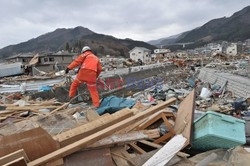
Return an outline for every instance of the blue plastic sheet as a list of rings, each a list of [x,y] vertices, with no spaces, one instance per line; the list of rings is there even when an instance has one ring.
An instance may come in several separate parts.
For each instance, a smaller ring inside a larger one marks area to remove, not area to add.
[[[41,86],[39,89],[39,91],[51,91],[53,89],[49,86]]]
[[[101,103],[99,108],[96,110],[99,115],[106,114],[104,113],[109,113],[111,114],[116,112],[124,108],[130,108],[134,106],[136,102],[135,100],[131,99],[124,98],[120,98],[115,96],[109,96],[111,97],[107,97],[103,99]]]

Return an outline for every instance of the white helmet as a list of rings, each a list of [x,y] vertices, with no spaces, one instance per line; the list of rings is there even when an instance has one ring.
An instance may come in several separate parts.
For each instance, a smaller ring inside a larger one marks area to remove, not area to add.
[[[81,53],[86,52],[84,51],[90,50],[91,52],[91,48],[88,46],[84,46],[82,49]]]

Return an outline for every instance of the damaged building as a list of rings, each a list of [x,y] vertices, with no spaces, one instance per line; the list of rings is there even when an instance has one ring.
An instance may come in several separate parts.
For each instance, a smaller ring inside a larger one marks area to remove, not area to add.
[[[42,54],[38,54],[28,53],[15,55],[5,59],[7,63],[6,65],[9,64],[17,62],[24,64],[22,65],[28,70],[24,73],[28,73],[31,75],[36,75],[41,73],[42,72],[48,73],[49,72],[56,72],[62,70],[63,70],[70,64],[77,54],[75,53],[70,53],[62,51],[60,51],[56,53]]]

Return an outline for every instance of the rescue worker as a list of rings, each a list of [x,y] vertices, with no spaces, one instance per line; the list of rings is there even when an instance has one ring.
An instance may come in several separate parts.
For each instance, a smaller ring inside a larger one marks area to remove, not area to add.
[[[102,67],[97,56],[93,54],[90,47],[86,46],[85,45],[82,49],[81,54],[69,65],[65,71],[65,73],[69,73],[68,72],[76,67],[80,66],[79,71],[74,81],[72,82],[69,93],[69,97],[72,98],[76,95],[76,93],[78,86],[82,83],[86,83],[92,99],[93,104],[95,107],[99,107],[99,95],[97,90],[96,81],[97,77],[98,77],[102,70]]]

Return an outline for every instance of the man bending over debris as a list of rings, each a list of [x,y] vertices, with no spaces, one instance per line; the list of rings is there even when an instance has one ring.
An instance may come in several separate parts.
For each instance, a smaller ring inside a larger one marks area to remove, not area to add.
[[[86,83],[89,91],[90,92],[93,104],[95,107],[99,107],[99,96],[96,85],[96,80],[100,73],[102,69],[102,67],[99,61],[98,57],[93,54],[90,47],[86,46],[85,45],[82,49],[81,54],[69,65],[65,71],[65,73],[68,73],[70,69],[71,70],[78,66],[80,66],[80,69],[77,75],[75,80],[72,82],[69,93],[69,97],[72,98],[76,95],[76,91],[78,87],[81,83]]]

